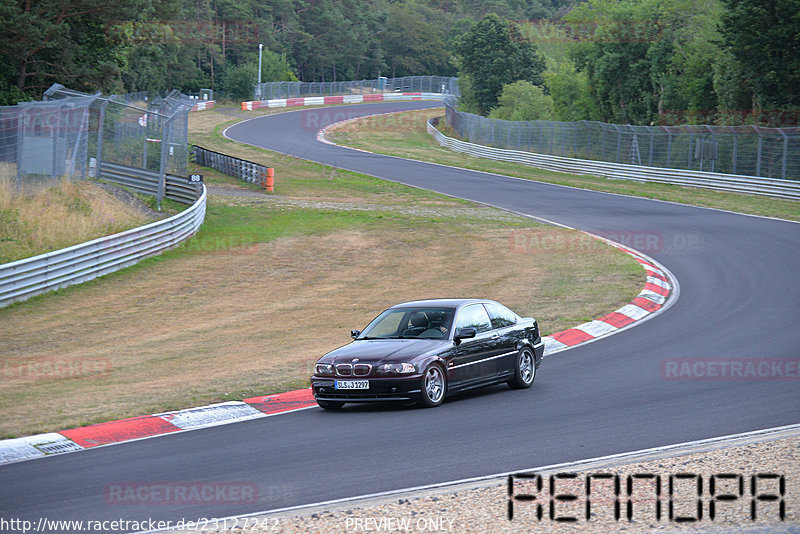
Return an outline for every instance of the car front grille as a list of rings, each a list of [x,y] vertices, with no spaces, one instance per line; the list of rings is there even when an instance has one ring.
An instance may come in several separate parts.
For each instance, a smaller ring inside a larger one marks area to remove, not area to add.
[[[335,367],[337,376],[354,376],[365,377],[370,375],[372,368],[371,364],[360,363],[354,365],[347,363],[345,364],[337,364]]]
[[[371,364],[355,364],[353,367],[353,376],[368,376],[372,368]]]

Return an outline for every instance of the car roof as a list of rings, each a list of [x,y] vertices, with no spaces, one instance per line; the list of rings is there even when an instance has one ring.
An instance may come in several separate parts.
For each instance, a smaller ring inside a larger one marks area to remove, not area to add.
[[[486,299],[468,299],[462,298],[460,299],[444,298],[438,299],[430,299],[413,301],[402,303],[392,306],[392,308],[419,307],[442,307],[457,308],[468,304],[486,302],[494,302]]]

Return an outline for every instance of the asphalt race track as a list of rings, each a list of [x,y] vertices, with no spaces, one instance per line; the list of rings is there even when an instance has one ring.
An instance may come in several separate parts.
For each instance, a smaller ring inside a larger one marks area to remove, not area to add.
[[[784,425],[800,423],[800,390],[796,380],[669,380],[664,366],[679,359],[796,359],[800,354],[800,330],[797,325],[800,296],[800,224],[514,179],[354,151],[317,142],[316,131],[326,124],[354,116],[434,106],[426,101],[307,109],[246,121],[227,130],[228,137],[284,153],[505,208],[596,233],[651,237],[647,248],[639,249],[665,265],[680,282],[680,298],[668,311],[625,332],[545,358],[534,388],[517,392],[501,386],[452,399],[432,411],[356,406],[334,413],[315,409],[0,466],[0,516],[27,519],[153,519],[170,520],[221,517],[517,470]],[[106,494],[110,484],[188,481],[255,484],[259,497],[249,504],[159,505],[116,504]],[[349,340],[346,333],[331,342],[331,349]],[[365,324],[377,310],[364,310]]]

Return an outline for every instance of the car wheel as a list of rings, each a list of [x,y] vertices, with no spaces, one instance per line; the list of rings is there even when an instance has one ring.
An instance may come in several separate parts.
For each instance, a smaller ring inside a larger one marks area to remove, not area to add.
[[[446,377],[441,367],[436,364],[432,364],[427,367],[423,376],[421,397],[418,405],[422,407],[435,407],[441,404],[444,398],[446,390]]]
[[[326,410],[339,410],[344,406],[345,402],[330,401],[316,400],[317,404],[322,408]]]
[[[516,358],[515,371],[515,375],[507,384],[514,389],[523,389],[531,387],[535,379],[536,369],[533,354],[529,348],[522,348]]]

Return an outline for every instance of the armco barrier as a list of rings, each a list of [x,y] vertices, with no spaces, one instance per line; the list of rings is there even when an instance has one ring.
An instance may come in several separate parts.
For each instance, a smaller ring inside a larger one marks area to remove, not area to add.
[[[393,93],[346,95],[342,96],[326,96],[289,98],[254,101],[246,101],[241,103],[242,110],[252,110],[268,108],[304,106],[317,106],[335,104],[346,104],[370,102],[389,101],[430,100],[441,100],[450,95],[439,93],[421,93]]]
[[[138,192],[152,196],[158,196],[159,178],[159,173],[140,168],[117,164],[104,161],[100,163],[99,178],[125,186]],[[199,196],[197,185],[188,183],[186,178],[169,174],[165,174],[165,196],[170,199],[185,204],[193,204]]]
[[[662,183],[724,191],[796,200],[800,200],[800,182],[796,181],[717,173],[652,167],[578,159],[540,154],[522,151],[490,147],[470,143],[446,136],[436,128],[437,117],[428,121],[427,130],[441,146],[476,157],[512,162],[564,173],[600,176],[610,178]]]
[[[173,247],[196,232],[204,220],[206,205],[206,188],[202,186],[202,190],[199,198],[187,209],[171,217],[144,226],[63,249],[5,264],[0,266],[0,308],[38,294],[90,280],[135,264],[142,259]]]
[[[238,178],[253,184],[264,185],[267,179],[269,168],[263,165],[220,153],[207,149],[197,145],[193,145],[190,152],[193,161],[199,165],[206,167],[212,168],[230,176]]]

